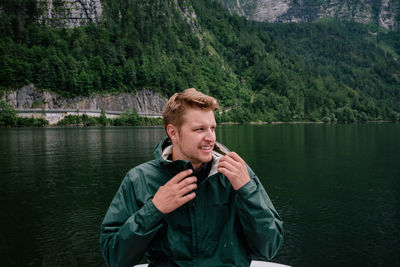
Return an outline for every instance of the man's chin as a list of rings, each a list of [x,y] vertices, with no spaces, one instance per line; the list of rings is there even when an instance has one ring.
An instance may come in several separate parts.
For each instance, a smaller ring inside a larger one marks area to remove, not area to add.
[[[211,153],[207,156],[205,156],[201,158],[202,163],[210,162],[212,159],[212,154]]]

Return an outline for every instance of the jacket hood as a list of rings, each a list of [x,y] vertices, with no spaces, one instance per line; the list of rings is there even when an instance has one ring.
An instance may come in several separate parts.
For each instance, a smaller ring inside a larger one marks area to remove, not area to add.
[[[155,146],[154,153],[155,160],[158,165],[167,167],[169,169],[175,172],[179,172],[189,168],[193,169],[192,165],[189,161],[183,160],[178,160],[174,161],[167,159],[172,153],[172,142],[169,137],[165,137],[164,139]],[[217,142],[215,142],[214,148],[212,152],[212,166],[209,175],[210,176],[216,173],[218,164],[221,157],[230,152],[225,146]]]

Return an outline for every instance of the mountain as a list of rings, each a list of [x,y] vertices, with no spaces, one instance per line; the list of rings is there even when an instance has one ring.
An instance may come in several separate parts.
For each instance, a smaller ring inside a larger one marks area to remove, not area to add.
[[[373,24],[363,24],[352,21],[341,21],[334,18],[321,18],[308,23],[267,23],[248,20],[243,16],[229,13],[219,2],[210,0],[153,0],[149,1],[129,0],[87,0],[73,1],[8,0],[0,2],[0,92],[17,89],[32,83],[38,89],[52,91],[71,98],[96,94],[109,94],[132,93],[145,89],[157,91],[167,97],[186,88],[193,87],[214,96],[220,101],[222,113],[216,114],[219,121],[299,121],[303,120],[334,121],[399,120],[400,114],[400,41],[399,34]]]
[[[39,22],[48,24],[54,27],[76,27],[92,22],[98,23],[102,14],[102,4],[100,0],[65,0],[61,1],[53,0],[48,1],[37,1],[37,6],[40,10]]]
[[[396,0],[217,0],[233,14],[237,14],[251,20],[266,22],[310,22],[322,18],[327,17],[367,24],[370,23],[378,25],[386,29],[395,31],[399,31],[400,13],[400,2]]]

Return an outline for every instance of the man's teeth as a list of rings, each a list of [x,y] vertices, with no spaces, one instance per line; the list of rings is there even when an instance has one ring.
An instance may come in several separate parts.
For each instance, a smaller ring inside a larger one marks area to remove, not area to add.
[[[203,146],[202,149],[204,150],[208,150],[212,147],[208,146]]]

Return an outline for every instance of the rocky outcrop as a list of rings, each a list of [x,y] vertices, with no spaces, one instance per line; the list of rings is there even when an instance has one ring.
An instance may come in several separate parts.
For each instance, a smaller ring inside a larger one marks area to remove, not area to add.
[[[276,22],[309,22],[322,17],[331,17],[363,23],[375,23],[387,29],[398,31],[398,15],[400,8],[400,3],[396,0],[361,0],[357,1],[337,0],[322,0],[318,1],[300,0],[217,0],[227,8],[231,13],[235,13],[248,19],[257,21]],[[57,27],[77,27],[92,22],[98,22],[103,12],[103,8],[100,0],[38,0],[38,5],[45,11],[38,21]],[[182,12],[186,20],[195,33],[197,28],[195,24],[196,16],[193,10],[192,11],[187,4],[186,8],[181,6]]]
[[[39,20],[43,23],[45,23],[55,27],[66,27],[70,28],[80,26],[86,24],[90,22],[98,22],[100,17],[102,13],[102,6],[100,0],[65,0],[61,1],[49,0],[45,1],[41,0],[38,0],[38,3],[41,9],[45,11]]]
[[[316,1],[294,0],[218,0],[231,12],[245,17],[250,20],[272,22],[309,22],[322,17],[330,17],[362,23],[374,23],[387,29],[397,31],[398,30],[398,21],[396,21],[400,7],[400,5],[397,0],[381,0],[377,1],[373,0],[348,1],[340,0],[326,0]]]
[[[123,93],[116,95],[111,94],[99,95],[94,95],[87,97],[77,97],[70,99],[54,93],[36,89],[33,84],[31,84],[14,91],[6,92],[2,95],[2,100],[8,103],[14,108],[18,110],[28,109],[61,110],[69,109],[80,110],[90,110],[97,111],[101,110],[110,111],[115,111],[119,112],[136,110],[140,114],[161,114],[163,106],[164,106],[167,100],[165,97],[154,91],[146,89],[141,90],[135,93],[137,94]]]

